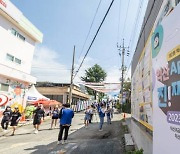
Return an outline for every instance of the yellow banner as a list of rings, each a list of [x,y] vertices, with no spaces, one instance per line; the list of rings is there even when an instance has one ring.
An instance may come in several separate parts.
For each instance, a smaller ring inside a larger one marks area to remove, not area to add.
[[[167,61],[170,61],[176,57],[180,55],[180,45],[179,45],[173,49],[172,50],[168,52],[167,57]]]

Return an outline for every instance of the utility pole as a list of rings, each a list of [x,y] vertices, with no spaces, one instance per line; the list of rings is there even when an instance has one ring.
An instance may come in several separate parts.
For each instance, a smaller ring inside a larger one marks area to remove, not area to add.
[[[119,51],[119,55],[122,56],[122,64],[121,69],[122,73],[121,76],[122,74],[121,79],[121,88],[120,92],[121,96],[121,105],[123,102],[123,94],[124,80],[124,73],[125,69],[124,64],[124,57],[126,50],[127,52],[127,56],[129,56],[129,47],[125,47],[124,44],[124,40],[123,38],[123,42],[122,46],[120,45],[119,47],[117,43],[117,47]],[[121,110],[122,112],[122,107]]]
[[[72,63],[71,76],[70,88],[69,95],[69,101],[71,107],[72,101],[72,93],[73,85],[73,81],[74,67],[75,53],[75,47],[74,45],[73,56]]]

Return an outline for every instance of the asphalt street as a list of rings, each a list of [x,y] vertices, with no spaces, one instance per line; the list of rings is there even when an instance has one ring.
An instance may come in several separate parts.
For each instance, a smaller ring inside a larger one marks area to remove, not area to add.
[[[31,153],[36,154],[61,154],[59,153],[75,154],[119,154],[123,153],[122,143],[121,142],[122,132],[120,126],[120,119],[123,117],[119,114],[115,114],[113,121],[111,125],[104,124],[103,132],[98,132],[98,118],[94,117],[94,123],[90,124],[88,128],[84,128],[83,120],[84,118],[84,113],[79,113],[75,115],[70,131],[70,134],[68,139],[68,143],[63,145],[57,145],[57,138],[59,131],[58,127],[57,129],[49,130],[50,126],[50,120],[43,122],[41,126],[38,134],[34,134],[34,130],[32,125],[25,126],[18,128],[17,132],[16,132],[15,136],[9,136],[10,134],[5,135],[7,136],[0,137],[0,154],[27,154]]]

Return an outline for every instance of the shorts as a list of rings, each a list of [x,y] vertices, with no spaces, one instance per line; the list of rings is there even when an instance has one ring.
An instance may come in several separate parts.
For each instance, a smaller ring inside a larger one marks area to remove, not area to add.
[[[33,121],[33,125],[40,125],[41,123],[41,119],[35,118]]]
[[[53,117],[52,115],[52,119],[58,119],[58,117]]]
[[[85,120],[90,120],[90,116],[88,116],[86,115],[84,119]]]
[[[14,121],[12,121],[10,126],[17,126],[18,124],[18,122]]]

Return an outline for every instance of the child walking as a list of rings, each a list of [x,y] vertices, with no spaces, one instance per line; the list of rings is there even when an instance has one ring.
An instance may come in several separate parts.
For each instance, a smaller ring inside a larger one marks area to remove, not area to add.
[[[106,112],[107,120],[107,124],[111,124],[111,110],[109,106],[108,105]]]
[[[88,106],[85,111],[85,116],[84,120],[85,128],[87,128],[89,123],[91,111],[90,108],[90,106]]]

